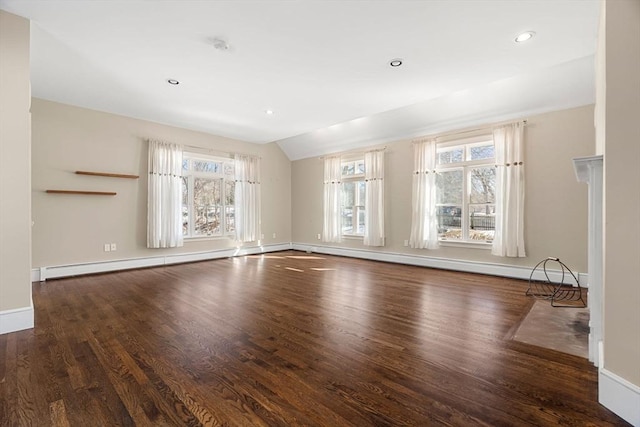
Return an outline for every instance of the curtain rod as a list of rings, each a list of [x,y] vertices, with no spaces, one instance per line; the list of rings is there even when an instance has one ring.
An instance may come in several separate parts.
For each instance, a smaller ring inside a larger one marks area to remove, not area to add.
[[[387,145],[382,147],[370,149],[355,149],[347,151],[332,154],[318,157],[319,160],[322,160],[328,157],[339,156],[353,154],[371,152],[379,151],[383,151],[387,149]]]
[[[202,151],[209,154],[214,154],[220,156],[232,158],[236,155],[240,155],[253,157],[261,159],[263,157],[250,154],[233,152],[229,152],[196,146],[182,144],[183,148],[193,149]]]
[[[459,135],[469,133],[477,132],[490,129],[495,127],[502,126],[509,124],[518,123],[522,123],[525,127],[527,124],[527,119],[523,119],[525,120],[508,121],[496,123],[488,124],[469,129],[455,130],[433,135],[427,135],[416,138],[412,141],[415,143],[425,139],[436,139],[451,136]]]

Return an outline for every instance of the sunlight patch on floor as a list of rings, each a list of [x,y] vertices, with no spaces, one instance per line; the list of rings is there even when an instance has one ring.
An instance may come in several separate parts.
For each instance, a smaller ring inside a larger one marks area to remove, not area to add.
[[[246,258],[263,260],[266,259],[274,259],[285,260],[286,265],[286,259],[307,261],[312,260],[326,260],[326,258],[317,256],[309,255],[286,255],[282,256],[278,255],[272,255],[259,254],[255,255],[249,255],[245,256]],[[289,267],[285,265],[280,264],[276,264],[275,267],[297,272],[305,272],[305,270],[299,268]],[[335,271],[338,269],[334,268],[314,267],[310,267],[307,269],[320,272],[327,271]]]
[[[286,256],[286,258],[297,259],[312,259],[319,260],[323,260],[326,258],[314,256]]]
[[[259,259],[282,259],[285,257],[273,255],[250,255],[246,257],[248,258]]]

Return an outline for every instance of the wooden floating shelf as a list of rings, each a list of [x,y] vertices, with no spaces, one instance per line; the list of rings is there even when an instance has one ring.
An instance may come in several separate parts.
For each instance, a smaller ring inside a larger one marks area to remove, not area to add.
[[[55,190],[49,189],[45,191],[47,192],[45,193],[55,194],[65,194],[88,195],[103,195],[114,196],[118,193],[114,192],[89,191],[67,190]]]
[[[75,171],[76,174],[84,175],[97,176],[111,177],[118,178],[137,179],[140,177],[137,175],[120,174],[110,173],[97,172],[83,171]]]

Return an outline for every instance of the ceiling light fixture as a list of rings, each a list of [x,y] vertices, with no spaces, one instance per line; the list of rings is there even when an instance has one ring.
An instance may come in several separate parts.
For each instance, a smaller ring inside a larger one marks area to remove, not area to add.
[[[272,115],[275,113],[273,112],[275,111],[268,109],[263,112],[267,115]]]
[[[520,34],[515,38],[515,42],[518,43],[524,42],[531,39],[535,34],[536,33],[532,31],[528,31]]]
[[[178,85],[180,82],[178,80],[174,79],[167,79],[167,83],[171,84],[172,85]]]
[[[398,59],[392,59],[389,63],[390,66],[393,67],[397,67],[401,66],[403,62],[402,59],[396,58]]]

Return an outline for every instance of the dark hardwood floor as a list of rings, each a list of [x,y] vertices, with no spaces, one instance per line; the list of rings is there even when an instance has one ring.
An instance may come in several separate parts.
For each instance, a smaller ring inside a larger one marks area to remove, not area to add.
[[[517,280],[320,255],[318,260],[298,251],[47,281],[34,285],[35,329],[0,336],[0,419],[3,426],[220,425],[273,426],[373,426],[428,425],[543,426],[549,425],[590,426],[626,425],[624,421],[597,403],[597,371],[586,359],[508,340],[533,301],[525,295],[526,283]]]

